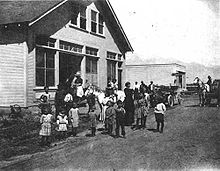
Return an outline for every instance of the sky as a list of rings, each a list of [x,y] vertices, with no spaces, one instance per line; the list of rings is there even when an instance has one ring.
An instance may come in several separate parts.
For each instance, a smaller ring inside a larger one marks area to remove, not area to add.
[[[194,62],[206,65],[206,66],[213,65],[220,65],[220,45],[219,41],[220,33],[218,29],[220,25],[219,12],[219,0],[110,0],[110,1],[123,28],[134,50],[134,54],[135,54],[144,59],[155,58],[173,58],[185,62]]]

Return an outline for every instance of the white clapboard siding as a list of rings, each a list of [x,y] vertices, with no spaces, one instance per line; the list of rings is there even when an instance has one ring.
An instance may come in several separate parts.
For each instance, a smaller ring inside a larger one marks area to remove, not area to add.
[[[35,81],[35,50],[33,50],[28,54],[27,63],[27,104],[29,105],[33,104],[34,100],[34,90],[33,92]]]
[[[25,68],[24,63],[24,45],[25,44],[21,43],[20,44],[16,44],[0,45],[0,97],[0,106],[6,106],[16,104],[18,104],[22,106],[24,105],[25,98],[24,91],[25,80],[24,75]]]

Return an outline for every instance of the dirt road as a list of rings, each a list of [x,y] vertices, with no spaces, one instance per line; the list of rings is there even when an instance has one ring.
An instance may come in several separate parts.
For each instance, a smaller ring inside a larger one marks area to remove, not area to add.
[[[176,106],[166,112],[165,125],[164,133],[157,133],[153,131],[156,125],[154,121],[153,113],[148,118],[146,130],[139,130],[133,131],[129,128],[126,128],[127,134],[126,139],[121,138],[115,139],[106,135],[99,134],[95,137],[88,137],[82,136],[75,138],[71,138],[60,144],[43,152],[28,156],[21,156],[5,163],[6,166],[2,167],[2,169],[7,170],[15,169],[16,170],[49,169],[65,170],[68,169],[91,169],[89,170],[106,169],[114,170],[123,169],[154,169],[158,170],[165,169],[207,169],[209,168],[220,169],[220,108],[212,107],[199,107],[195,105],[199,102],[193,98],[185,100],[182,106]]]

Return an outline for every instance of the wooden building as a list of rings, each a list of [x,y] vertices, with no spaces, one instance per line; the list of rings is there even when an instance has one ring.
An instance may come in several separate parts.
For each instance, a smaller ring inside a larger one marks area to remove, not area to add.
[[[50,93],[53,99],[58,84],[64,82],[73,73],[80,71],[84,82],[87,80],[91,83],[95,84],[102,88],[106,86],[108,78],[114,78],[118,79],[119,87],[125,82],[125,58],[126,52],[133,50],[111,5],[108,0],[68,0],[46,1],[1,1],[0,4],[0,106],[15,104],[26,106],[33,104],[43,92],[43,87],[47,84],[50,88]]]
[[[165,85],[167,86],[172,85],[178,86],[181,88],[185,89],[186,87],[186,67],[175,63],[170,63],[172,64],[153,64],[133,65],[126,65],[126,80],[130,82],[134,85],[136,81],[140,84],[141,81],[144,81],[145,84],[149,85],[151,80],[152,81],[153,81],[155,85]]]

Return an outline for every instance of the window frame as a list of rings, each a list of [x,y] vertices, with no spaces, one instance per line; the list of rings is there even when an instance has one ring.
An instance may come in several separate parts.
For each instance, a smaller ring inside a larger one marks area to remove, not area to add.
[[[35,52],[35,87],[42,87],[46,86],[55,87],[56,81],[56,73],[55,58],[56,50],[49,49],[41,47],[36,47]],[[37,73],[37,69],[38,71],[43,70],[44,76],[43,74],[44,79],[43,77],[43,83],[44,81],[43,85],[38,84]],[[39,51],[43,52],[43,66],[37,66],[38,54]],[[48,60],[47,62],[48,55],[46,54],[51,53],[53,54],[53,67],[48,67],[48,62],[47,64]],[[49,71],[53,71],[53,83],[51,85],[48,83],[48,79],[50,76],[48,78],[48,73]]]
[[[104,25],[105,27],[104,22],[103,16],[100,12],[93,9],[91,9],[90,12],[90,21],[91,27],[90,29],[91,33],[96,34],[103,36],[104,36]],[[92,16],[93,11],[95,14],[95,21],[93,18],[93,14]],[[95,32],[93,29],[93,24],[95,24]],[[102,29],[99,28],[101,27]]]
[[[99,12],[98,15],[98,34],[104,35],[104,23],[103,14],[102,16]],[[100,33],[100,26],[102,29],[102,33]],[[102,21],[100,21],[100,18],[102,18]]]
[[[72,17],[73,15],[75,17],[74,19],[76,20],[76,24],[72,22],[73,18],[73,17],[71,19],[70,24],[79,28],[83,30],[87,30],[87,6],[84,6],[80,4],[74,4],[77,6],[72,10],[74,10],[73,13]],[[86,28],[82,27],[82,24],[81,20],[84,20],[85,22],[85,27]],[[84,11],[85,15],[82,15],[83,12],[81,11]]]
[[[85,49],[85,54],[88,56],[99,57],[99,49],[91,47],[86,46]],[[89,52],[95,52],[93,53],[87,53]]]
[[[59,43],[59,49],[62,50],[67,51],[72,53],[76,53],[83,54],[83,45],[78,44],[74,43],[71,43],[66,41],[60,40]]]
[[[97,33],[97,16],[98,12],[92,9],[91,10],[91,18],[90,16],[91,24],[91,32],[93,33]],[[93,31],[93,24],[95,24],[95,31]],[[95,15],[95,20],[93,20],[93,12]]]
[[[108,51],[107,52],[107,59],[109,60],[113,60],[117,61],[117,58],[116,60],[117,56],[117,53],[112,52]]]
[[[109,78],[110,79],[113,80],[111,79],[116,79],[117,75],[117,71],[115,70],[117,70],[117,66],[115,65],[117,65],[117,61],[112,60],[108,60],[107,58],[107,82]]]
[[[86,62],[85,62],[86,64],[85,68],[86,66],[86,74],[98,74],[98,58],[90,57],[91,56],[86,56]]]

